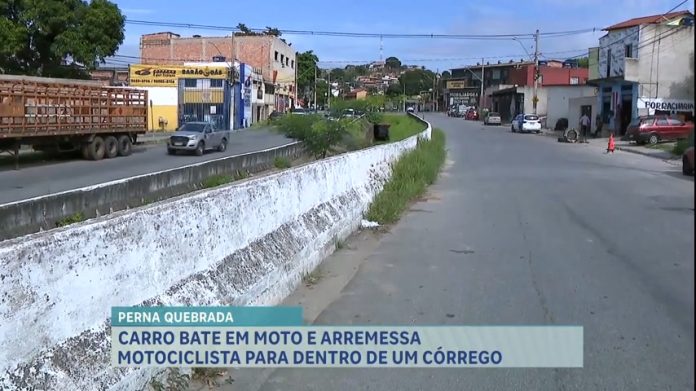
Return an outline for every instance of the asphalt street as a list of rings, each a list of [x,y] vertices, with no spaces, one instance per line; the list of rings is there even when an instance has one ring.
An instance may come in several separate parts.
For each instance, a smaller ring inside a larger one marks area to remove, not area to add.
[[[265,129],[253,129],[233,133],[227,149],[224,153],[208,152],[201,157],[181,154],[170,156],[166,154],[166,146],[162,144],[135,146],[132,156],[96,161],[89,161],[78,159],[65,159],[47,164],[29,164],[20,166],[20,170],[14,170],[14,166],[7,166],[0,168],[0,204],[98,184],[120,179],[184,166],[190,164],[222,157],[247,153],[283,145],[293,141],[284,136]]]
[[[418,369],[400,370],[280,369],[272,371],[260,390],[686,390],[694,388],[694,179],[682,176],[679,167],[648,157],[622,152],[607,155],[597,146],[559,143],[550,137],[511,133],[508,127],[484,127],[479,123],[437,115],[426,115],[433,125],[447,131],[450,162],[425,201],[414,204],[368,256],[338,296],[317,318],[316,324],[347,325],[535,325],[584,325],[584,369]]]

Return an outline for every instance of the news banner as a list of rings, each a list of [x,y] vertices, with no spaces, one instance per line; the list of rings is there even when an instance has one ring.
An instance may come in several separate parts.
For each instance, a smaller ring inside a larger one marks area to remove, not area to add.
[[[442,367],[557,368],[581,368],[583,364],[583,327],[576,326],[356,326],[303,325],[302,307],[113,307],[111,321],[112,365],[116,367],[280,367],[330,368],[401,367],[407,368]]]

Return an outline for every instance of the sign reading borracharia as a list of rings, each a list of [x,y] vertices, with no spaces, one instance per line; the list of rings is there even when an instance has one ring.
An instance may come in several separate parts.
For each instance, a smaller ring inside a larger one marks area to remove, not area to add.
[[[694,112],[694,101],[690,100],[671,99],[661,98],[654,98],[640,97],[637,101],[637,109],[646,109],[650,112],[658,111],[677,112]]]

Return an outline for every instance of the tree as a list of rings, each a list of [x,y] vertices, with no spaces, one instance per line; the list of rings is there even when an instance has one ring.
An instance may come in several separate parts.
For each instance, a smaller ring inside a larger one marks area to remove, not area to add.
[[[406,95],[410,96],[417,95],[422,91],[427,91],[435,86],[433,85],[434,79],[434,74],[431,70],[413,69],[406,72],[399,77],[399,82],[403,89],[405,85]]]
[[[451,77],[451,73],[448,71],[443,71],[441,75],[441,79],[444,80],[450,79]]]
[[[399,83],[395,83],[389,85],[386,91],[386,95],[392,97],[398,96],[402,94],[403,94],[403,88],[401,84]]]
[[[265,31],[264,32],[265,35],[269,35],[277,37],[279,37],[283,34],[282,33],[278,28],[274,28],[270,27],[267,26]]]
[[[312,50],[296,54],[297,78],[297,85],[298,91],[313,91],[314,88],[315,76],[319,71],[317,64],[319,60],[317,56]]]
[[[401,68],[401,62],[398,58],[391,56],[393,57],[388,57],[385,61],[385,66],[390,69],[395,70],[397,70]]]
[[[578,58],[578,66],[581,68],[589,68],[589,58],[587,57],[580,57],[582,58]]]
[[[255,35],[255,33],[244,24],[243,23],[239,23],[236,28],[240,31],[234,34],[239,36],[242,35]]]
[[[116,5],[108,0],[36,0],[32,1],[0,1],[0,12],[3,16],[0,20],[0,73],[8,73],[41,76],[87,78],[89,70],[93,69],[106,58],[115,54],[124,39],[124,28],[125,18]]]

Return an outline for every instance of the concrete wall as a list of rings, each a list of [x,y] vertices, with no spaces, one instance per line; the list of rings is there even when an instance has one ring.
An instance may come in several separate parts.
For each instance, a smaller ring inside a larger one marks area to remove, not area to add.
[[[598,73],[600,78],[614,77],[623,75],[625,62],[626,46],[630,46],[633,57],[638,49],[639,35],[643,34],[638,32],[639,26],[622,29],[610,31],[604,36],[599,39],[599,46]],[[607,64],[610,64],[609,74],[607,74]]]
[[[553,87],[544,87],[547,92],[547,127],[553,129],[556,123],[559,118],[567,118],[570,127],[577,127],[579,121],[580,115],[576,116],[570,112],[569,108],[570,104],[570,100],[580,97],[592,97],[596,102],[596,87],[588,86],[557,86]],[[596,113],[593,110],[593,117]]]
[[[103,390],[139,390],[156,370],[113,370],[110,365],[109,316],[111,307],[121,305],[272,305],[278,303],[300,283],[302,275],[311,270],[335,249],[336,240],[342,240],[358,227],[363,214],[392,171],[391,165],[400,155],[416,146],[418,137],[430,137],[430,125],[422,134],[399,142],[381,145],[286,170],[275,174],[192,194],[74,225],[0,243],[0,298],[0,389]]]
[[[148,111],[148,130],[165,131],[171,131],[175,130],[177,126],[178,100],[178,89],[175,87],[139,87],[139,89],[143,89],[148,91],[148,98],[152,103],[152,109]],[[166,123],[164,126],[160,126],[160,119],[163,119]]]
[[[211,176],[222,174],[231,174],[238,170],[244,170],[252,173],[271,168],[276,157],[286,157],[291,159],[299,156],[304,152],[301,144],[289,141],[288,145],[236,156],[231,156],[172,169],[119,180],[88,187],[0,205],[0,240],[11,238],[48,229],[54,228],[56,221],[80,212],[87,218],[102,216],[117,211],[135,207],[158,200],[187,193],[199,189],[202,181]]]
[[[638,75],[641,86],[637,96],[651,98],[694,99],[693,59],[694,53],[694,26],[647,25],[641,30],[640,37],[641,44],[638,53]]]

